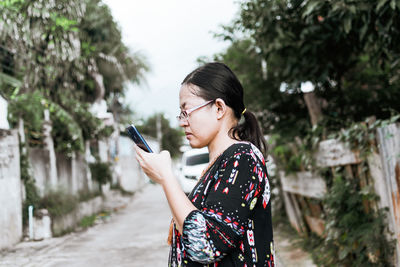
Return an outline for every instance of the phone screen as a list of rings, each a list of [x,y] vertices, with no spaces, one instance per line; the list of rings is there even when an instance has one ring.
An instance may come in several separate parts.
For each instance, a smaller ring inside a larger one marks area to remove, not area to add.
[[[143,137],[136,128],[133,124],[126,128],[126,130],[129,136],[136,144],[138,146],[144,150],[151,153],[153,152],[152,150]]]

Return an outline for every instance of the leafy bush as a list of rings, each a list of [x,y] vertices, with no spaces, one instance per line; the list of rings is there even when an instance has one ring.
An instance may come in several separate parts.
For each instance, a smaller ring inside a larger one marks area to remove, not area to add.
[[[47,209],[51,217],[54,218],[62,216],[62,215],[67,214],[71,212],[77,207],[78,203],[78,198],[72,195],[60,190],[56,191],[53,191],[48,194],[41,199],[39,203],[40,207]]]
[[[110,170],[111,165],[110,163],[102,162],[97,162],[93,163],[90,163],[89,165],[93,179],[97,181],[100,185],[105,184],[112,181],[112,177],[111,168]]]
[[[326,211],[326,220],[327,222],[325,232],[326,236],[325,240],[315,237],[308,242],[314,246],[313,253],[313,258],[318,265],[325,266],[391,266],[391,258],[394,254],[394,240],[387,241],[388,228],[386,222],[386,209],[380,209],[375,212],[366,211],[364,200],[376,200],[377,196],[373,193],[366,190],[360,190],[358,178],[345,179],[341,176],[336,176],[329,194],[326,195],[324,207]]]

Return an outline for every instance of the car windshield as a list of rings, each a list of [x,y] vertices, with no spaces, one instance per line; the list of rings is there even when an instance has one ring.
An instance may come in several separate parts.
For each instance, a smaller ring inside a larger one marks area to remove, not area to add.
[[[200,154],[187,157],[186,161],[186,165],[189,166],[197,165],[201,164],[205,164],[209,162],[209,154],[207,153],[202,153],[204,154]]]

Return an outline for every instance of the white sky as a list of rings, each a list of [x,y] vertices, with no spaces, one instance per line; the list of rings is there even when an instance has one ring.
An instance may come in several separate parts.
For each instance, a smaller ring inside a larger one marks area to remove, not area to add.
[[[146,82],[139,86],[129,86],[126,100],[140,117],[147,117],[156,112],[164,112],[171,121],[172,125],[176,126],[175,117],[179,111],[179,101],[178,96],[181,82],[187,74],[197,67],[196,59],[201,56],[210,57],[214,54],[223,51],[229,44],[213,37],[213,32],[221,33],[222,29],[220,25],[228,25],[238,12],[239,4],[232,0],[170,0],[166,1],[158,0],[103,0],[110,8],[115,19],[122,29],[123,42],[135,52],[139,52],[145,56],[151,68],[150,72],[146,74]]]

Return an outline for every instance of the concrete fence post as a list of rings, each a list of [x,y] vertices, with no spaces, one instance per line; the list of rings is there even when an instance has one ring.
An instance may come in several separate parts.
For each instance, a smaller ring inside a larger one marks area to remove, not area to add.
[[[48,169],[47,178],[47,186],[50,190],[52,189],[56,189],[57,187],[57,169],[56,158],[53,139],[51,135],[52,127],[52,123],[50,119],[50,114],[48,109],[45,109],[44,114],[44,122],[43,127],[44,141],[45,147],[48,153],[49,157]]]

